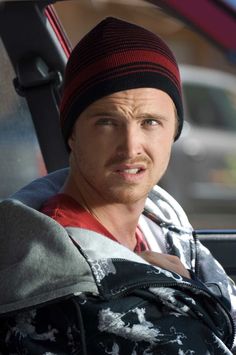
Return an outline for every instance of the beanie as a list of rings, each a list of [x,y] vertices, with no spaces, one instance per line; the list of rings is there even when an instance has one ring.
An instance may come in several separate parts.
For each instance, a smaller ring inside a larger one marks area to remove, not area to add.
[[[107,95],[120,91],[131,89],[148,87],[160,89],[168,94],[172,99],[175,105],[179,122],[178,129],[175,140],[178,138],[181,132],[183,123],[183,108],[181,92],[181,84],[179,70],[174,55],[161,38],[149,31],[141,27],[119,19],[108,17],[98,24],[80,40],[73,50],[67,64],[65,74],[64,87],[60,109],[60,120],[63,135],[66,143],[70,135],[74,124],[78,117],[86,107],[95,101]]]

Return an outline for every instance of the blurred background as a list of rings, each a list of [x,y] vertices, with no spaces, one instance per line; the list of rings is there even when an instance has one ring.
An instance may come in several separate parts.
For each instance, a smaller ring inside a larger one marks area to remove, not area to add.
[[[67,34],[72,46],[95,25],[105,17],[110,16],[114,16],[141,25],[162,37],[168,44],[174,52],[179,63],[189,64],[219,69],[236,74],[236,64],[232,65],[223,54],[206,40],[188,27],[184,23],[169,15],[161,9],[148,2],[141,0],[66,0],[68,1],[57,2],[54,6]],[[236,6],[236,1],[231,2]]]
[[[83,35],[87,33],[93,26],[107,16],[115,16],[143,26],[162,37],[168,44],[175,54],[180,67],[182,75],[186,122],[181,139],[175,143],[169,167],[160,184],[178,200],[186,211],[192,224],[197,228],[236,228],[236,222],[236,83],[236,64],[231,63],[221,51],[185,24],[150,3],[140,0],[81,0],[56,3],[55,8],[70,41],[73,47]],[[231,5],[235,7],[235,2],[231,0]]]

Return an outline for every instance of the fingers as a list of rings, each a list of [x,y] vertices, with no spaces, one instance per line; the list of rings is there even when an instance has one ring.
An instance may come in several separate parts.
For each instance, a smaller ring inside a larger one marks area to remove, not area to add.
[[[178,273],[178,274],[187,278],[191,278],[190,274],[186,268],[184,266],[178,257],[172,255],[159,253],[151,251],[146,251],[139,254],[142,258],[151,264],[171,271]]]

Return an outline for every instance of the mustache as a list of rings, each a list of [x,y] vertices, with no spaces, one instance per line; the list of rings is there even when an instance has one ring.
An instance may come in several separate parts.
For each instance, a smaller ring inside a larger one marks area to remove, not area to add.
[[[148,165],[150,161],[150,159],[149,158],[145,156],[141,156],[131,159],[125,159],[124,157],[116,156],[114,157],[113,157],[107,162],[106,167],[115,165],[124,164],[128,164],[132,165],[137,164],[143,164]]]

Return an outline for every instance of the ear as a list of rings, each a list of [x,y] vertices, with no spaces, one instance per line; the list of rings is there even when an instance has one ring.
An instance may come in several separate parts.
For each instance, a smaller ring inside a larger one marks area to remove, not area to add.
[[[72,152],[74,147],[75,141],[75,134],[74,129],[72,129],[72,133],[71,133],[70,137],[69,137],[67,142],[69,147]]]

